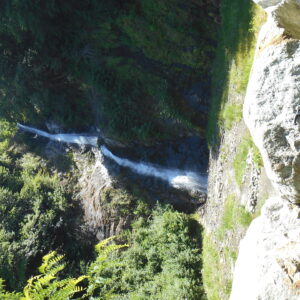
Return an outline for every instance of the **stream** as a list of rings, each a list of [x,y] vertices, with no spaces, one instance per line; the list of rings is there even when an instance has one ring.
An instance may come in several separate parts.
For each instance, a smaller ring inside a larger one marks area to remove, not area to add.
[[[155,177],[167,182],[171,186],[176,189],[185,190],[194,193],[200,192],[205,194],[207,187],[207,175],[188,170],[182,170],[174,168],[168,168],[160,166],[159,165],[142,161],[137,162],[135,161],[120,157],[114,154],[104,145],[98,146],[98,136],[94,135],[70,133],[71,134],[53,134],[31,127],[23,125],[18,123],[17,125],[21,130],[35,134],[58,142],[82,145],[88,145],[99,148],[99,151],[106,157],[112,160],[120,166],[131,169],[134,172],[140,175]]]

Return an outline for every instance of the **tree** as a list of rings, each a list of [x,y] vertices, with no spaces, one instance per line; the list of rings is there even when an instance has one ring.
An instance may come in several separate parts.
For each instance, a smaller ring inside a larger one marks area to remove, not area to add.
[[[67,278],[61,280],[57,278],[57,273],[65,268],[65,264],[62,263],[63,256],[59,254],[58,256],[56,252],[52,252],[47,255],[43,257],[43,264],[38,268],[41,274],[31,278],[27,282],[27,284],[24,288],[22,293],[10,292],[5,291],[3,281],[4,280],[0,279],[0,295],[1,299],[37,300],[42,300],[46,299],[53,300],[63,300],[70,299],[74,294],[82,292],[85,289],[77,284],[81,283],[87,276],[81,276],[77,278]]]
[[[78,299],[82,299],[88,296],[94,291],[93,280],[90,281],[88,288],[88,294],[85,293],[84,281],[90,277],[84,275],[77,278],[69,278],[69,277],[62,279],[58,278],[58,273],[64,269],[66,265],[63,261],[64,255],[59,255],[54,251],[53,251],[43,257],[43,262],[39,269],[40,275],[35,276],[28,279],[27,283],[22,292],[7,292],[4,287],[4,282],[0,277],[0,298],[10,300],[55,300]],[[98,273],[97,267],[103,271],[115,264],[113,261],[107,262],[109,255],[119,249],[125,247],[125,245],[114,245],[109,243],[113,238],[113,237],[99,243],[96,247],[98,254],[96,261],[91,266],[90,273],[94,275],[94,272]],[[103,299],[106,299],[112,295],[103,293]]]
[[[93,288],[93,294],[103,300],[103,294],[110,294],[112,299],[165,299],[170,300],[193,299],[197,300],[202,298],[204,294],[201,277],[201,256],[200,252],[201,242],[200,226],[197,222],[187,215],[173,211],[169,208],[164,209],[158,208],[153,212],[152,220],[146,221],[141,219],[133,225],[133,231],[127,235],[129,245],[128,249],[119,253],[112,252],[108,257],[107,264],[108,268],[102,269],[100,264],[96,261],[90,266],[88,274],[90,283]],[[109,262],[116,262],[116,258],[120,263],[114,264]]]
[[[216,9],[204,1],[189,1],[183,5],[181,0],[129,1],[79,0],[42,0],[38,1],[26,0],[2,0],[0,10],[0,73],[0,93],[1,115],[10,120],[42,125],[49,119],[68,129],[72,127],[78,129],[92,125],[100,126],[108,134],[120,138],[133,140],[137,138],[144,140],[158,137],[158,128],[165,127],[171,117],[183,126],[192,123],[192,115],[184,113],[186,109],[179,109],[178,105],[183,103],[181,96],[183,90],[195,82],[204,81],[210,69],[216,40],[216,25],[210,12]]]

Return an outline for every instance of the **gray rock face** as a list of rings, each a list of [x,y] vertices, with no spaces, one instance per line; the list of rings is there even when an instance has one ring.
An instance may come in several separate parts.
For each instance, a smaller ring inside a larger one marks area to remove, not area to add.
[[[246,123],[249,128],[255,143],[261,151],[267,173],[276,188],[282,197],[294,203],[300,203],[300,124],[294,124],[295,116],[300,105],[300,41],[295,39],[287,38],[283,35],[283,30],[277,27],[271,16],[268,22],[264,26],[261,32],[258,46],[257,53],[247,91],[244,107],[244,118]]]
[[[263,6],[269,14],[268,20],[260,32],[256,54],[248,87],[243,111],[245,122],[249,128],[254,141],[262,155],[267,174],[277,192],[277,196],[268,199],[262,209],[262,214],[252,222],[244,238],[240,244],[239,256],[236,262],[231,296],[230,300],[293,300],[300,299],[300,163],[300,116],[296,118],[300,102],[300,0],[274,1],[260,1],[256,2]]]
[[[269,198],[262,210],[261,216],[254,220],[251,224],[244,239],[240,242],[240,252],[235,266],[233,286],[230,300],[288,300],[296,300],[300,298],[300,221],[299,217],[300,209],[296,205],[292,205],[287,202],[283,202],[281,198]]]
[[[81,203],[84,216],[84,225],[85,229],[93,234],[98,240],[102,240],[111,236],[119,234],[124,228],[128,226],[129,217],[120,214],[118,207],[110,205],[112,203],[114,194],[110,195],[109,193],[118,189],[115,176],[115,171],[111,165],[105,163],[105,159],[101,152],[96,149],[92,149],[91,152],[82,153],[74,152],[74,160],[78,169],[79,180],[77,186],[78,191],[77,198]]]
[[[107,169],[103,163],[104,158],[100,151],[93,150],[95,157],[90,163],[86,157],[75,153],[75,161],[80,173],[80,177],[78,185],[80,192],[78,196],[81,201],[84,212],[84,216],[85,222],[88,226],[90,231],[94,232],[100,240],[111,235],[115,234],[116,230],[115,225],[112,225],[107,222],[108,216],[107,218],[108,212],[101,206],[101,192],[103,189],[112,187],[112,179]],[[108,223],[111,226],[107,226]]]
[[[279,26],[285,29],[285,33],[295,38],[300,38],[300,1],[298,0],[291,0],[289,1],[283,1],[279,6],[276,12],[275,16],[278,21]]]
[[[254,0],[254,2],[258,4],[264,8],[265,9],[279,4],[282,0]]]
[[[253,1],[260,5],[270,13],[278,26],[284,29],[284,33],[294,38],[300,38],[300,0],[255,0]]]

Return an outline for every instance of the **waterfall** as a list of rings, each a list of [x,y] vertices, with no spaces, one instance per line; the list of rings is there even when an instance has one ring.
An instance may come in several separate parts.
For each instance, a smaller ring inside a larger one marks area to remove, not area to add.
[[[96,147],[97,147],[97,141],[98,137],[96,136],[90,136],[82,134],[77,134],[73,133],[69,134],[51,134],[41,130],[36,129],[32,127],[27,126],[17,123],[17,126],[21,129],[25,131],[33,133],[50,139],[55,141],[69,143],[81,145],[90,145]]]
[[[207,185],[207,176],[199,175],[193,172],[174,169],[168,169],[148,163],[142,162],[134,162],[127,159],[118,157],[108,150],[105,146],[101,146],[100,149],[104,156],[111,158],[114,161],[121,166],[127,167],[131,169],[137,173],[146,176],[153,176],[169,182],[169,184],[175,188],[180,189],[185,189],[191,191],[206,191]]]
[[[131,161],[125,158],[121,158],[115,155],[110,151],[108,150],[106,146],[101,145],[100,150],[104,156],[111,159],[121,166],[129,168],[140,175],[157,177],[168,182],[173,188],[182,189],[194,192],[200,191],[202,192],[206,192],[207,186],[207,175],[199,175],[194,172],[163,168],[150,163],[142,162],[137,162]],[[60,142],[70,143],[82,145],[90,145],[98,148],[97,140],[98,136],[90,136],[82,134],[51,134],[28,126],[22,125],[18,123],[17,125],[20,129]]]

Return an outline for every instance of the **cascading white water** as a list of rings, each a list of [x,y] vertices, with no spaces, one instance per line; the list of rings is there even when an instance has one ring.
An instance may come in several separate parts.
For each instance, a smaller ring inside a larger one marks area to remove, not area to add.
[[[205,192],[207,188],[207,176],[199,175],[193,172],[174,169],[168,169],[153,165],[153,164],[142,162],[134,162],[127,159],[116,156],[103,145],[100,149],[103,155],[111,159],[121,166],[130,168],[137,173],[146,176],[153,176],[161,179],[166,181],[175,188],[187,190],[193,192]],[[93,136],[74,134],[50,134],[44,131],[39,130],[28,126],[22,125],[18,123],[18,127],[23,130],[60,142],[71,143],[82,145],[90,145],[98,148],[97,142],[98,136]]]
[[[90,145],[96,147],[97,147],[97,141],[98,137],[96,136],[90,136],[82,134],[81,135],[77,134],[50,134],[44,131],[36,129],[32,127],[27,126],[17,123],[17,126],[21,129],[25,131],[33,133],[59,142],[71,143],[81,145]]]
[[[100,149],[105,156],[110,158],[120,165],[126,167],[128,167],[133,170],[139,174],[147,176],[153,176],[169,182],[169,184],[175,188],[188,190],[196,192],[197,191],[206,191],[207,185],[207,176],[200,176],[193,172],[173,169],[168,169],[153,165],[153,164],[142,162],[134,162],[127,159],[118,157],[108,150],[105,146],[101,146]]]

